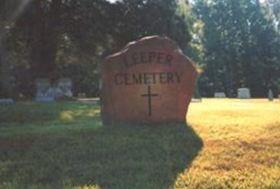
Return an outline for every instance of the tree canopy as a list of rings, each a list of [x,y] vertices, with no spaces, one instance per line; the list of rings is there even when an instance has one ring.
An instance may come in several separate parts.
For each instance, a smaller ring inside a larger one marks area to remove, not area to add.
[[[238,87],[249,87],[252,91],[253,96],[259,97],[264,96],[270,87],[276,92],[280,87],[280,57],[279,1],[273,0],[262,3],[257,0],[195,0],[191,1],[183,0],[124,0],[111,3],[105,0],[1,0],[0,5],[0,75],[1,79],[0,96],[12,96],[16,97],[20,94],[31,97],[34,93],[34,82],[36,78],[46,77],[54,81],[60,77],[71,77],[74,83],[74,93],[83,92],[90,96],[96,96],[99,92],[99,66],[103,57],[121,49],[126,43],[148,35],[158,35],[167,36],[176,41],[183,51],[195,61],[202,73],[198,81],[198,88],[202,96],[212,96],[217,91],[224,91],[230,96],[234,96]]]
[[[202,43],[204,48],[203,57],[203,62],[206,66],[200,84],[201,90],[205,95],[209,96],[216,91],[224,91],[230,96],[234,96],[237,88],[242,87],[247,87],[251,89],[253,96],[265,96],[268,89],[271,88],[276,91],[277,89],[277,80],[279,80],[280,67],[279,63],[280,53],[279,29],[277,29],[277,19],[269,17],[269,8],[262,4],[257,0],[250,1],[244,0],[213,0],[211,1],[197,0],[194,5],[194,10],[198,19],[202,20],[203,24],[203,32]]]

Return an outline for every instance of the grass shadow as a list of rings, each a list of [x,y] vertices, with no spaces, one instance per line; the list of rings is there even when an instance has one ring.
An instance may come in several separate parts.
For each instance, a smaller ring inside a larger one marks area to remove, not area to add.
[[[13,148],[1,148],[1,173],[0,178],[5,182],[17,183],[20,188],[28,188],[31,186],[42,186],[38,188],[62,188],[97,185],[104,189],[143,189],[168,188],[173,185],[177,175],[185,170],[191,163],[202,147],[202,141],[191,128],[183,124],[167,125],[157,126],[139,126],[126,125],[115,127],[103,127],[94,131],[84,131],[70,135],[46,135],[38,136],[24,145],[23,139],[19,139],[18,143],[22,144],[18,146],[14,145]]]

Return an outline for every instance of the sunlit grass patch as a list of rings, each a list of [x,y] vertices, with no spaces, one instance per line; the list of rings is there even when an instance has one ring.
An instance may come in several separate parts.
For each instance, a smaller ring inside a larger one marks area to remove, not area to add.
[[[81,119],[92,118],[96,117],[100,114],[100,110],[98,109],[90,108],[92,109],[85,109],[87,110],[82,109],[74,110],[67,110],[61,111],[59,115],[59,119],[64,122],[70,122],[75,120],[76,119]]]
[[[188,122],[204,141],[204,148],[188,170],[179,176],[176,183],[177,188],[280,188],[280,101],[278,100],[271,102],[265,99],[237,100],[239,99],[203,99],[203,103],[191,103],[190,110],[188,116]]]
[[[98,106],[73,102],[44,104],[25,103],[8,106],[0,110],[4,114],[0,116],[1,123],[0,130],[0,188],[20,189],[24,188],[39,189],[59,188],[68,189],[151,189],[166,188],[170,189],[221,188],[252,189],[259,188],[276,189],[280,188],[280,101],[269,102],[268,100],[203,99],[202,103],[191,103],[188,115],[188,127],[183,124],[167,124],[154,126],[148,125],[134,125],[102,126],[100,118],[100,110]]]

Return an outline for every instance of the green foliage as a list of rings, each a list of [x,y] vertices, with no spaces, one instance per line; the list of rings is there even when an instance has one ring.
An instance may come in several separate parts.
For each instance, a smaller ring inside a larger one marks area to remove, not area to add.
[[[90,96],[99,96],[99,66],[105,56],[118,51],[127,43],[148,35],[158,35],[167,36],[175,40],[184,52],[194,60],[202,71],[202,74],[198,81],[198,89],[202,96],[213,96],[213,92],[224,91],[229,96],[234,96],[238,87],[249,87],[254,97],[266,96],[269,87],[276,93],[279,88],[278,82],[280,71],[280,58],[279,1],[273,0],[262,3],[257,0],[196,0],[192,1],[178,0],[125,0],[112,3],[105,0],[90,1],[86,0],[73,0],[65,1],[61,0],[37,1],[2,0],[0,6],[0,40],[0,63],[1,67],[0,74],[1,79],[0,96],[8,96],[17,97],[20,93],[30,97],[35,93],[34,80],[40,77],[47,77],[53,81],[64,75],[73,79],[75,94],[82,92]]]
[[[206,67],[202,76],[204,80],[200,80],[200,86],[205,95],[210,96],[216,91],[224,91],[230,96],[234,96],[234,91],[240,87],[248,87],[251,89],[253,96],[264,96],[269,87],[276,89],[274,82],[279,78],[280,68],[279,62],[280,56],[280,34],[276,31],[274,21],[267,18],[265,12],[267,8],[260,4],[258,0],[252,1],[240,0],[236,1],[230,0],[219,1],[215,0],[210,1],[196,0],[194,6],[194,10],[197,16],[204,24],[204,34],[202,38],[202,42],[204,47],[204,63]]]
[[[127,43],[136,39],[149,35],[160,35],[167,36],[173,39],[178,43],[181,48],[185,48],[190,40],[189,28],[185,21],[183,16],[177,13],[178,6],[177,1],[173,0],[168,1],[162,0],[124,0],[123,3],[119,3],[114,6],[114,24],[118,23],[114,29],[114,32],[117,49],[123,46]]]
[[[162,35],[170,37],[176,40],[182,48],[185,48],[190,39],[188,31],[188,27],[181,15],[177,14],[177,4],[176,0],[168,1],[161,0],[135,1],[124,1],[112,4],[105,0],[89,1],[71,1],[54,0],[50,1],[31,1],[25,4],[25,9],[16,20],[12,20],[4,25],[11,28],[6,36],[5,49],[6,60],[1,63],[2,67],[8,64],[13,65],[2,73],[3,80],[7,81],[7,74],[13,78],[12,93],[17,94],[22,93],[27,96],[34,96],[34,79],[42,77],[46,77],[52,80],[55,80],[62,76],[67,76],[73,79],[75,93],[80,92],[87,93],[88,96],[95,96],[99,94],[98,88],[99,84],[99,65],[104,56],[117,51],[124,47],[125,44],[131,41],[147,35]],[[18,10],[4,0],[7,5],[3,10]],[[17,6],[19,2],[14,1]]]

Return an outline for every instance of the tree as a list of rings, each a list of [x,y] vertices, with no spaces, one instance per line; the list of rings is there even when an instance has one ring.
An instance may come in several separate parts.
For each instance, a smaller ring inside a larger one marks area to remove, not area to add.
[[[11,96],[12,92],[12,84],[11,69],[11,65],[8,64],[7,57],[7,51],[6,46],[8,42],[7,41],[8,36],[12,26],[13,26],[15,21],[17,17],[22,11],[26,4],[26,1],[14,0],[2,0],[0,3],[0,82],[0,96]]]
[[[169,1],[159,0],[134,0],[130,1],[126,0],[113,4],[110,3],[105,0],[98,0],[94,1],[88,0],[50,0],[46,1],[34,0],[25,5],[25,8],[18,18],[13,21],[7,35],[6,54],[9,58],[7,59],[13,70],[12,74],[16,81],[18,92],[30,96],[34,95],[34,82],[36,78],[47,77],[53,80],[59,77],[64,76],[72,77],[77,88],[76,91],[82,90],[92,91],[89,86],[94,86],[98,87],[98,69],[102,56],[119,50],[128,42],[137,39],[146,35],[164,35],[175,39],[181,47],[185,48],[190,40],[190,36],[188,32],[188,27],[181,15],[177,14],[177,4],[176,0]],[[28,2],[28,0],[20,1],[13,0],[18,6],[20,2]],[[83,78],[78,77],[83,72]],[[81,73],[75,73],[79,70]]]
[[[196,0],[194,10],[197,16],[204,24],[203,47],[204,45],[204,63],[206,66],[203,76],[207,82],[201,83],[202,90],[206,92],[206,95],[211,96],[216,91],[225,91],[230,96],[234,96],[234,91],[240,87],[248,87],[251,89],[253,96],[264,96],[268,87],[271,87],[279,74],[279,45],[279,35],[275,30],[274,23],[270,20],[266,18],[264,7],[260,4],[258,0],[251,1],[241,0],[224,0],[220,1],[216,0],[207,1],[203,0]]]
[[[113,32],[113,37],[115,44],[113,49],[118,49],[124,46],[127,42],[135,40],[148,35],[158,35],[167,36],[175,40],[183,50],[191,39],[188,26],[185,21],[183,16],[177,13],[178,4],[176,0],[164,1],[166,0],[125,0],[116,4],[115,5],[112,13],[114,20],[115,26]]]
[[[17,81],[19,91],[31,97],[34,93],[34,82],[36,78],[45,77],[55,80],[58,77],[65,74],[59,72],[59,67],[61,56],[69,56],[69,53],[65,53],[70,47],[78,46],[75,50],[71,51],[77,54],[71,54],[70,58],[83,55],[92,56],[97,56],[97,49],[101,43],[107,42],[106,33],[101,25],[108,24],[100,17],[100,13],[108,15],[107,9],[104,13],[105,7],[110,4],[104,0],[94,1],[77,1],[71,0],[67,1],[57,0],[43,1],[39,0],[35,0],[25,5],[25,8],[18,18],[13,21],[6,37],[7,44],[5,44],[6,51],[4,54],[9,56],[11,55],[14,60],[17,55],[21,57],[20,64],[16,63],[11,59],[9,63],[13,68],[13,74]],[[21,7],[19,1],[14,1],[14,4]],[[7,12],[10,12],[6,5],[3,9]],[[102,38],[100,34],[105,35]],[[23,64],[27,61],[27,65]]]

